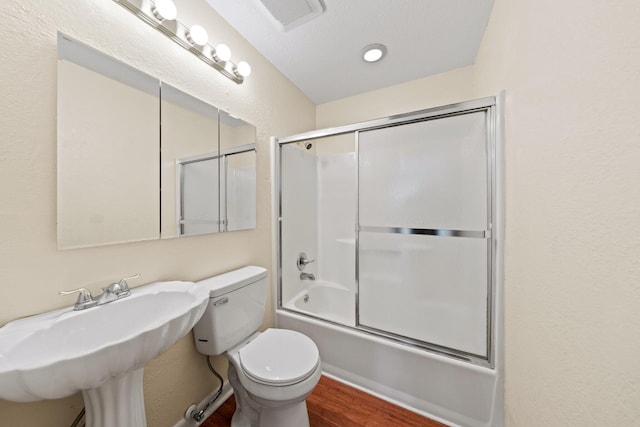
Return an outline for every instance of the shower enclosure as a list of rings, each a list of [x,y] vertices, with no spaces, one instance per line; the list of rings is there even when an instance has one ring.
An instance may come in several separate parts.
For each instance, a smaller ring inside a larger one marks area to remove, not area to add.
[[[273,140],[277,291],[276,300],[276,321],[279,326],[303,331],[313,338],[319,346],[325,372],[428,415],[452,424],[498,426],[502,424],[502,362],[500,352],[502,336],[501,278],[502,230],[501,152],[496,97],[483,99]]]

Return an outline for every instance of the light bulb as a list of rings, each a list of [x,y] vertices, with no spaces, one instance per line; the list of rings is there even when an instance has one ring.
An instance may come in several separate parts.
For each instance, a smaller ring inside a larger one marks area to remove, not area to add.
[[[198,25],[194,25],[189,28],[186,36],[190,43],[202,46],[206,45],[208,41],[208,35],[206,31],[202,26]]]
[[[374,44],[365,47],[362,52],[364,61],[371,63],[379,61],[386,53],[386,47],[381,44]]]
[[[228,61],[231,57],[231,53],[230,49],[227,45],[223,44],[218,44],[215,48],[214,59],[222,61]]]
[[[172,0],[156,0],[154,5],[152,9],[153,14],[161,21],[164,20],[172,20],[176,19],[177,15],[177,9],[175,5]]]
[[[374,62],[378,60],[382,57],[382,51],[379,49],[372,49],[365,52],[364,56],[364,60],[368,62]]]
[[[236,74],[237,74],[243,77],[248,77],[251,73],[251,69],[250,65],[246,62],[244,61],[240,61],[237,65],[236,70]]]

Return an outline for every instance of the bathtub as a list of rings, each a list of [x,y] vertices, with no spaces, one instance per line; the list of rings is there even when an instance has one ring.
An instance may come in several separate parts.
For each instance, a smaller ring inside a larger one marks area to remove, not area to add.
[[[355,326],[355,317],[354,313],[355,305],[355,296],[353,291],[345,287],[335,283],[323,281],[317,281],[307,289],[302,291],[283,306],[288,309],[306,314],[306,315],[319,318],[347,326]]]
[[[276,321],[277,327],[300,331],[313,339],[319,348],[324,373],[341,381],[428,417],[452,426],[474,426],[497,427],[502,425],[502,414],[496,412],[502,408],[502,394],[497,370],[454,359],[359,330],[354,327],[354,292],[337,284],[326,282],[317,282],[299,293],[276,310]]]

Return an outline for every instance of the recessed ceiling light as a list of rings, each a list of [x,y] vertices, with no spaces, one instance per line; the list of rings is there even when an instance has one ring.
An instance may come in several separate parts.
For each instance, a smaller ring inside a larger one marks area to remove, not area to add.
[[[372,44],[363,48],[362,53],[363,61],[371,63],[376,62],[382,59],[386,53],[388,48],[382,44]]]

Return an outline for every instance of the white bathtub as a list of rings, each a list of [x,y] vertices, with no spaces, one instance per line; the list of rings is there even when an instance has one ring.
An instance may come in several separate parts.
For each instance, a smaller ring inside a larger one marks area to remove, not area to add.
[[[496,412],[502,408],[502,398],[497,371],[406,345],[353,328],[354,324],[354,293],[342,286],[325,282],[317,282],[307,290],[302,291],[276,311],[276,323],[278,327],[300,331],[313,339],[319,348],[324,372],[350,384],[419,413],[453,426],[470,426],[497,427],[502,425],[502,414]]]
[[[353,291],[334,283],[329,282],[317,281],[306,290],[301,291],[290,301],[284,304],[285,308],[301,312],[305,314],[349,326],[355,326],[355,295]]]

